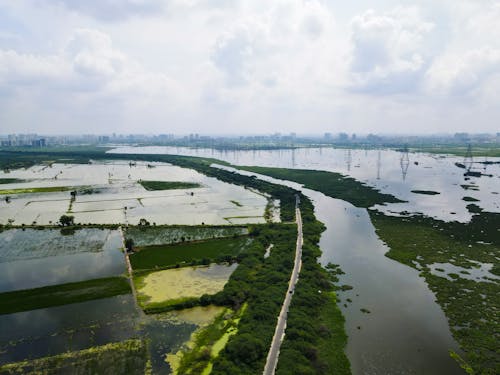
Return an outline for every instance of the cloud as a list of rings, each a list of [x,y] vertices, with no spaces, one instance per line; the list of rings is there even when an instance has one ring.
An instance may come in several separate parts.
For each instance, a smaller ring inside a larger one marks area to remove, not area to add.
[[[73,67],[75,71],[83,75],[94,76],[112,76],[120,73],[126,61],[124,54],[112,47],[111,37],[97,30],[85,29],[77,29],[74,33],[65,49],[73,63]]]
[[[57,0],[54,2],[49,2],[52,4],[57,3],[73,11],[79,12],[104,21],[116,21],[126,19],[132,16],[143,16],[156,14],[164,10],[165,2],[158,0],[83,0]]]
[[[460,96],[469,94],[480,88],[488,79],[495,75],[500,74],[500,49],[496,49],[489,47],[484,47],[468,50],[462,53],[448,53],[438,58],[430,68],[427,74],[427,88],[430,93],[434,92],[443,95],[447,95]]]
[[[351,87],[354,91],[374,93],[396,93],[412,91],[416,89],[428,63],[428,52],[425,47],[426,41],[435,25],[422,19],[417,8],[413,7],[405,8],[400,7],[391,11],[379,14],[371,9],[353,18],[351,24],[352,55],[350,63]]]
[[[251,13],[231,25],[217,37],[212,49],[211,60],[217,69],[225,75],[227,86],[240,86],[253,83],[263,87],[276,88],[280,86],[290,88],[291,83],[300,86],[313,80],[311,63],[317,65],[315,73],[322,74],[329,69],[329,54],[335,46],[335,39],[331,33],[334,23],[333,13],[318,1],[277,1],[258,17]]]

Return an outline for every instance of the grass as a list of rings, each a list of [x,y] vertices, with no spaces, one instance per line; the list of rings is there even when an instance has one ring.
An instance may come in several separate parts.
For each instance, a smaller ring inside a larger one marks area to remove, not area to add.
[[[173,245],[160,245],[137,248],[135,253],[129,256],[131,263],[134,270],[144,270],[155,269],[184,264],[190,264],[194,261],[200,261],[205,260],[207,264],[216,261],[227,261],[232,259],[242,252],[252,243],[252,239],[247,237],[239,237],[237,238],[229,238],[210,240]]]
[[[376,204],[393,203],[403,202],[392,195],[381,193],[377,190],[354,179],[338,173],[332,172],[309,170],[292,169],[261,167],[237,167],[241,169],[270,176],[279,179],[293,181],[302,184],[307,188],[319,191],[331,197],[344,200],[358,207],[370,207]]]
[[[390,250],[386,255],[391,258],[419,270],[433,292],[447,317],[453,335],[466,354],[459,363],[464,367],[471,367],[476,374],[500,373],[498,334],[500,330],[500,284],[498,280],[490,279],[471,280],[460,277],[456,272],[447,275],[451,280],[430,273],[430,265],[434,263],[447,263],[469,269],[478,267],[477,262],[493,264],[492,274],[500,275],[500,266],[498,262],[500,255],[500,238],[497,233],[500,226],[500,214],[484,212],[474,215],[470,223],[444,222],[422,216],[402,217],[390,217],[371,210],[370,216],[380,238],[388,244]]]
[[[201,187],[201,184],[197,183],[186,182],[178,181],[150,181],[140,180],[139,182],[147,191],[163,190],[186,189],[197,188]]]
[[[231,200],[229,201],[238,207],[242,207],[243,206],[240,202],[233,200]]]
[[[426,195],[437,195],[441,193],[439,192],[428,190],[411,190],[412,193]]]
[[[135,374],[150,374],[150,362],[147,344],[144,340],[134,339],[130,339],[122,342],[112,343],[79,351],[62,353],[54,356],[24,361],[10,364],[0,365],[0,375],[23,374]]]
[[[112,277],[58,285],[18,291],[6,292],[0,294],[0,314],[8,314],[12,313],[56,306],[115,296],[130,293],[130,285],[127,279],[123,277]]]
[[[0,195],[16,194],[39,193],[61,192],[65,191],[83,189],[81,188],[87,189],[87,186],[54,186],[50,187],[37,187],[27,188],[5,189],[0,189]]]

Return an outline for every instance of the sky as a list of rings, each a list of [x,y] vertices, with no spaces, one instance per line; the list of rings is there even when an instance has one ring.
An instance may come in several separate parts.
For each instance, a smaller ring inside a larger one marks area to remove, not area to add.
[[[189,133],[212,134],[262,134],[295,132],[301,134],[332,132],[417,134],[500,131],[500,0],[342,1],[254,0],[0,0],[0,133],[77,134],[129,134]]]

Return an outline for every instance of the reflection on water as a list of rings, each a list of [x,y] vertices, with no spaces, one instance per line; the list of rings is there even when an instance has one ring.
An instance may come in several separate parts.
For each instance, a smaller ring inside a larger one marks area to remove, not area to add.
[[[118,231],[95,229],[81,229],[70,235],[64,235],[58,230],[11,229],[0,233],[0,253],[2,254],[0,264],[0,292],[33,288],[111,276],[119,275],[125,272],[125,263],[121,247],[121,239]]]
[[[340,276],[340,283],[353,286],[352,290],[339,293],[341,308],[346,319],[346,330],[349,337],[347,351],[354,374],[459,374],[463,372],[449,354],[449,350],[460,351],[450,332],[446,318],[440,307],[435,301],[435,296],[428,288],[424,279],[419,276],[417,271],[383,256],[389,250],[384,243],[378,238],[366,210],[354,207],[345,202],[327,197],[317,192],[307,191],[307,195],[314,199],[317,218],[326,224],[327,229],[322,235],[320,245],[323,252],[321,260],[322,264],[332,262],[340,265],[346,274]],[[370,313],[362,313],[361,308],[369,309]]]
[[[126,295],[98,300],[5,315],[0,315],[0,363],[6,363],[58,354],[67,351],[81,350],[89,347],[123,340],[137,335],[136,326],[138,315],[135,309],[135,304],[131,295]]]
[[[30,180],[29,187],[81,186],[80,191],[72,202],[68,192],[59,192],[31,194],[11,194],[9,202],[0,199],[0,224],[5,224],[13,220],[14,225],[31,224],[45,225],[58,222],[60,216],[70,211],[77,223],[109,224],[114,223],[137,224],[141,218],[147,218],[151,223],[196,225],[203,224],[227,224],[232,222],[226,218],[238,217],[240,222],[265,222],[263,216],[267,202],[266,198],[240,186],[225,183],[216,179],[205,176],[195,171],[163,163],[146,163],[119,161],[95,163],[91,165],[54,164],[52,168],[42,169],[37,165],[27,170],[15,170],[10,172],[8,176]],[[179,181],[199,183],[201,188],[151,191],[145,190],[137,181],[142,180]],[[5,190],[26,187],[25,182],[1,185]],[[230,201],[238,201],[241,206],[236,206]],[[57,171],[57,181],[51,176]],[[6,174],[0,170],[0,178]]]

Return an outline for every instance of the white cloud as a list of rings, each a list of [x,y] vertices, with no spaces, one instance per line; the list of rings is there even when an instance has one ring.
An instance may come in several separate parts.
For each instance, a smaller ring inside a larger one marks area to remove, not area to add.
[[[113,21],[120,20],[139,15],[152,15],[164,9],[166,1],[156,0],[83,0],[58,0],[49,2],[59,4],[73,11],[80,12],[105,21]]]
[[[429,70],[427,74],[427,81],[428,89],[430,93],[434,92],[443,95],[466,95],[480,88],[485,81],[495,74],[500,74],[500,49],[494,49],[490,47],[481,47],[483,48],[472,49],[462,53],[448,53],[438,58]]]
[[[372,10],[366,12],[353,18],[351,23],[352,31],[352,57],[350,65],[353,89],[359,91],[382,93],[395,93],[411,91],[417,88],[419,79],[425,70],[429,56],[425,46],[433,28],[433,24],[422,19],[416,7],[404,8],[400,7],[388,12],[380,14]]]

